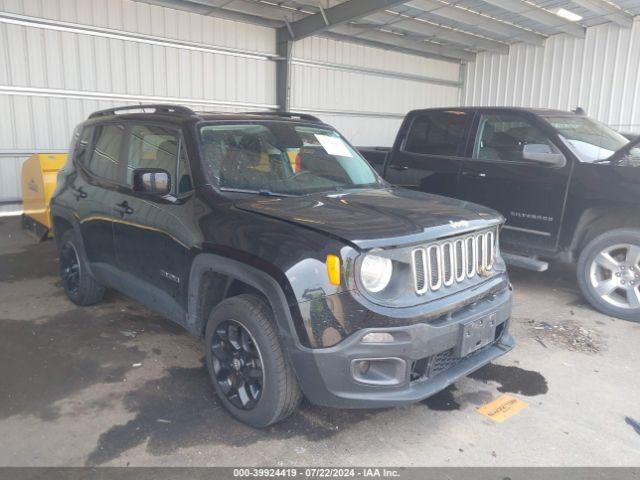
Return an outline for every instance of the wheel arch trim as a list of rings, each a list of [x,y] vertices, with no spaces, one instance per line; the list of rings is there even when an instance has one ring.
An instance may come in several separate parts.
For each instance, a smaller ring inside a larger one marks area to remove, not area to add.
[[[574,230],[569,249],[572,261],[576,261],[582,250],[592,239],[610,229],[619,228],[640,228],[640,220],[634,220],[634,215],[632,210],[626,206],[591,206],[583,210],[580,214]]]
[[[189,287],[187,297],[188,314],[187,319],[187,328],[196,335],[201,336],[208,319],[208,312],[199,312],[198,303],[203,280],[207,273],[222,274],[230,280],[238,280],[256,289],[264,295],[273,311],[279,336],[287,348],[304,348],[301,343],[300,332],[296,327],[290,306],[283,290],[277,281],[269,274],[257,268],[230,258],[210,253],[200,253],[194,258],[189,275]]]
[[[58,217],[70,224],[75,234],[75,239],[78,243],[79,251],[87,271],[91,276],[95,278],[95,276],[87,257],[78,217],[74,213],[74,212],[66,208],[51,204],[50,216],[51,218],[51,223],[54,236],[54,241],[56,242],[56,246],[60,247],[60,236],[56,231],[56,217]]]

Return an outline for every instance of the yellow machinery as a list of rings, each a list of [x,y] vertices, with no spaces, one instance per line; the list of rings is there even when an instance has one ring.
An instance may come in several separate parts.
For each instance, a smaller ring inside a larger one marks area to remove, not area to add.
[[[51,226],[49,202],[56,186],[58,172],[66,162],[67,154],[40,153],[31,155],[24,163],[22,167],[22,178],[23,212],[22,223],[23,227],[35,233],[38,238],[42,240],[46,239],[50,232]]]

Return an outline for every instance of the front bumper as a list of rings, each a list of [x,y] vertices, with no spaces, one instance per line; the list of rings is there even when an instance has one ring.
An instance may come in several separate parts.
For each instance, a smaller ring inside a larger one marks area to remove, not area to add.
[[[511,292],[508,288],[453,313],[445,319],[434,322],[417,323],[405,326],[361,329],[333,347],[320,349],[295,349],[290,355],[303,391],[311,402],[321,405],[344,408],[379,408],[414,403],[435,394],[451,384],[511,350],[515,343],[507,331],[511,312]],[[399,367],[395,384],[381,382],[377,384],[364,383],[354,371],[354,366],[360,361],[368,359],[373,362],[377,359],[388,359]],[[494,337],[489,344],[470,354],[461,357],[461,343],[465,328],[470,322],[490,317],[495,326]],[[362,344],[362,337],[373,332],[389,332],[396,338],[392,343]]]

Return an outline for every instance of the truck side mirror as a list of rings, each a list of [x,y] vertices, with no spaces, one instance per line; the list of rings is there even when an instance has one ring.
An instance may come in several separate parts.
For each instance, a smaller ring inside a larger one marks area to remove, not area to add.
[[[563,154],[554,152],[549,144],[526,144],[523,149],[522,158],[529,161],[555,166],[561,166],[565,164],[566,160]]]
[[[133,190],[136,192],[151,195],[156,195],[161,196],[169,194],[171,190],[171,180],[170,175],[166,170],[153,168],[155,169],[135,169],[133,172]]]

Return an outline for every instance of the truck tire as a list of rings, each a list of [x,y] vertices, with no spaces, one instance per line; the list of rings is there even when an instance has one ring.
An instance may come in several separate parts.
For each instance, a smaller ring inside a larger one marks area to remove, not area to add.
[[[577,271],[577,278],[579,286],[583,294],[590,304],[600,311],[610,316],[632,321],[640,321],[640,229],[625,228],[612,230],[599,235],[590,241],[581,252],[578,262]]]
[[[301,391],[291,365],[285,356],[278,338],[271,309],[264,301],[255,295],[244,294],[224,300],[211,311],[207,324],[205,338],[207,366],[218,397],[230,413],[241,421],[255,427],[265,427],[282,420],[292,414],[296,409],[302,397]]]
[[[80,252],[73,230],[70,229],[64,232],[59,243],[58,256],[59,254],[59,266],[63,287],[69,299],[74,303],[80,306],[87,306],[95,304],[102,300],[106,289],[93,278],[86,267],[86,263]]]

